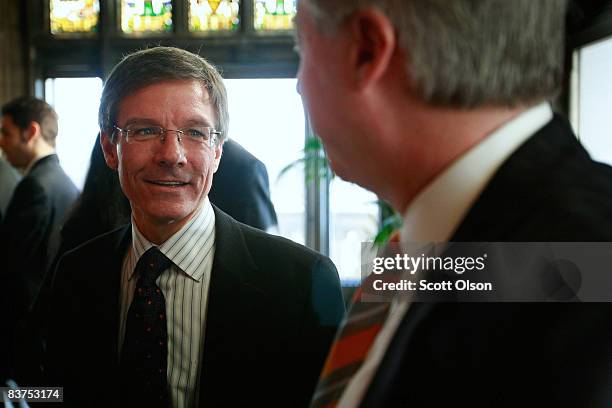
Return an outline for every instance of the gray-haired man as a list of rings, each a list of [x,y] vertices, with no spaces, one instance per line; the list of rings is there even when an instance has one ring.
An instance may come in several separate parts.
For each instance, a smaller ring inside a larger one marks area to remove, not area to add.
[[[547,101],[559,90],[562,74],[565,0],[337,0],[304,0],[299,3],[297,22],[301,61],[299,85],[314,128],[324,142],[333,169],[342,177],[375,191],[405,216],[400,242],[494,241],[612,241],[612,179],[609,168],[594,163],[573,135],[568,122],[552,113]],[[369,308],[362,301],[355,304],[330,354],[313,401],[313,406],[365,407],[484,406],[608,406],[612,400],[612,332],[610,304],[517,304],[411,303],[400,298],[389,307]]]
[[[76,406],[114,406],[118,400],[129,406],[227,406],[306,405],[313,391],[328,348],[344,310],[337,272],[329,259],[296,244],[240,224],[210,204],[207,195],[220,158],[228,126],[227,99],[221,77],[209,63],[197,55],[175,48],[159,47],[132,53],[116,66],[107,79],[101,99],[100,114],[101,141],[108,166],[118,171],[120,182],[132,208],[132,225],[99,237],[66,254],[59,263],[54,284],[47,368],[51,384],[63,385],[66,401]]]

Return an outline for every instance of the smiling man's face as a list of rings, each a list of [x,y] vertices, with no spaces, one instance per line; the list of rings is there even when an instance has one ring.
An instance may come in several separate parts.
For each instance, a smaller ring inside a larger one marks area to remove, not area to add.
[[[118,170],[121,186],[130,202],[136,224],[149,240],[148,231],[168,230],[175,233],[193,217],[204,201],[210,189],[214,173],[217,169],[221,155],[221,146],[194,146],[178,139],[176,132],[166,132],[164,142],[159,139],[143,142],[126,140],[125,135],[118,136],[114,143],[110,143],[110,135],[103,134],[102,140],[108,164]],[[167,129],[178,129],[190,126],[201,126],[216,127],[217,121],[208,93],[199,81],[164,82],[143,88],[127,96],[119,106],[116,125],[123,130],[135,124],[141,125],[160,126]]]

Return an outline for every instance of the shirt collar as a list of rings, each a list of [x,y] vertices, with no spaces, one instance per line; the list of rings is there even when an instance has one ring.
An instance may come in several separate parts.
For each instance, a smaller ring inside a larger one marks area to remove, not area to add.
[[[193,218],[178,231],[167,240],[157,247],[168,258],[182,271],[198,282],[202,278],[204,271],[200,266],[202,262],[193,262],[197,258],[201,258],[200,254],[208,254],[213,253],[209,250],[214,243],[214,235],[215,215],[210,201],[206,198],[204,203]],[[129,280],[134,277],[137,262],[140,258],[147,250],[156,245],[147,240],[138,229],[132,218],[132,251],[134,268],[130,271]]]
[[[449,166],[418,194],[405,212],[403,225],[400,233],[402,242],[423,243],[448,241],[472,205],[503,162],[530,137],[553,118],[552,111],[548,103],[542,103],[523,112],[503,125],[464,154]]]

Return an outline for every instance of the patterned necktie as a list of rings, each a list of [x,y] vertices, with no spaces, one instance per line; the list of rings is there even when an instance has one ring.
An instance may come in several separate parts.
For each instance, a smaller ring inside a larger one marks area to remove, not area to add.
[[[359,370],[379,332],[382,328],[388,315],[391,302],[364,302],[360,301],[363,287],[367,286],[370,279],[376,278],[373,274],[366,278],[361,286],[356,291],[353,297],[351,307],[342,327],[340,328],[327,358],[311,403],[311,408],[332,408],[336,406],[354,374]],[[395,243],[399,242],[399,234],[395,234],[389,241]]]
[[[138,275],[134,296],[128,312],[125,337],[120,364],[121,372],[122,394],[125,402],[131,406],[168,406],[169,401],[167,386],[167,332],[165,298],[155,281],[163,271],[171,266],[171,261],[156,248],[152,247],[143,254],[138,262],[135,270]]]

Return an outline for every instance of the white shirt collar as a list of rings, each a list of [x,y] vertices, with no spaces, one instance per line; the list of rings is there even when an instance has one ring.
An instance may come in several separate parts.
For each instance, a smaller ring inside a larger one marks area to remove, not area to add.
[[[424,243],[448,241],[484,188],[505,160],[528,139],[553,118],[552,111],[548,103],[542,103],[525,111],[503,125],[464,154],[441,173],[417,195],[404,214],[404,221],[400,232],[401,242]]]
[[[197,281],[201,279],[204,271],[199,267],[202,263],[200,258],[208,256],[209,250],[214,244],[214,230],[215,218],[214,211],[207,196],[204,203],[193,218],[178,231],[167,240],[157,247],[158,249],[176,265],[181,270]],[[129,281],[134,277],[135,267],[139,259],[147,250],[156,245],[147,240],[138,229],[132,218],[132,254],[134,257],[134,270],[131,271]]]

